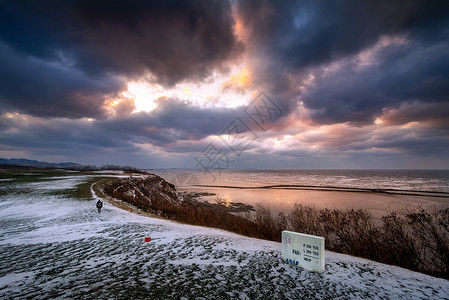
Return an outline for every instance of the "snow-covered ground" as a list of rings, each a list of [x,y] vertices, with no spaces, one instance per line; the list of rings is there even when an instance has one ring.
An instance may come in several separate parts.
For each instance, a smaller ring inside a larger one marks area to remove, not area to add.
[[[322,274],[312,273],[282,262],[280,250],[281,244],[249,238],[219,230],[181,224],[144,216],[118,208],[106,202],[100,215],[95,208],[95,199],[77,199],[63,193],[57,194],[58,189],[69,189],[91,178],[76,176],[67,176],[56,181],[25,182],[2,181],[0,197],[0,299],[38,298],[151,299],[380,299],[449,299],[449,281],[362,259],[326,251],[326,271]],[[148,236],[152,238],[149,243],[143,239]]]

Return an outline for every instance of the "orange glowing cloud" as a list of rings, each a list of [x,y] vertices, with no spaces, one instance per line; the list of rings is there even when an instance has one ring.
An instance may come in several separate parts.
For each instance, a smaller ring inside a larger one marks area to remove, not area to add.
[[[116,99],[109,99],[105,101],[103,105],[104,109],[108,111],[110,116],[120,117],[124,117],[130,114],[134,111],[135,107],[134,100],[133,98],[120,98]]]
[[[231,75],[229,79],[222,84],[223,89],[234,89],[241,90],[246,88],[250,85],[251,81],[250,71],[249,71],[247,67],[244,68],[238,72]]]
[[[244,41],[247,39],[247,35],[243,25],[243,22],[239,16],[236,16],[235,19],[235,23],[234,32],[237,37],[240,41]],[[234,14],[236,14],[235,12]]]
[[[394,108],[385,108],[382,115],[379,118],[383,125],[388,126],[399,126],[404,129],[422,126],[432,128],[438,128],[445,129],[449,128],[449,120],[447,117],[447,113],[449,110],[449,102],[433,103],[427,103],[416,101],[403,103],[399,106]]]
[[[365,142],[371,138],[372,130],[373,128],[366,127],[362,128],[348,126],[347,124],[335,124],[333,125],[326,125],[320,126],[316,128],[312,128],[298,136],[297,135],[297,139],[302,142],[308,144],[312,144],[318,147],[330,148],[335,147],[339,147],[351,145],[355,145],[362,142]]]

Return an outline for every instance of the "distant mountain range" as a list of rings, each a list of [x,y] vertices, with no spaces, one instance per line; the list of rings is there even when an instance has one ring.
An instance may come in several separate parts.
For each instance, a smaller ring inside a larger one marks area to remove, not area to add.
[[[86,166],[76,163],[72,162],[52,163],[26,159],[22,158],[14,158],[12,159],[0,158],[0,167],[3,166],[15,166],[35,168],[72,168],[79,169],[84,167]]]
[[[7,169],[63,169],[84,171],[103,170],[116,170],[127,171],[140,172],[137,168],[130,166],[110,165],[110,164],[99,167],[92,165],[84,165],[72,162],[51,163],[47,162],[43,162],[35,160],[31,160],[22,158],[14,158],[12,159],[0,158],[0,168]]]

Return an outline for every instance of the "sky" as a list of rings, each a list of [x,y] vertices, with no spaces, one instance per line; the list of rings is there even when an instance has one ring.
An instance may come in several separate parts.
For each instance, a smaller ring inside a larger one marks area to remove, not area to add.
[[[33,159],[51,162],[71,161],[83,164],[116,164],[147,168],[247,169],[360,169],[419,169],[424,168],[449,169],[449,1],[344,1],[101,1],[0,1],[0,157]]]

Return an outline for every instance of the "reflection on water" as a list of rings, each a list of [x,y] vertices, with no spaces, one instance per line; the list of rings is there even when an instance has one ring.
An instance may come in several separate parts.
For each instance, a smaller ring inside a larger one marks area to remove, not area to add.
[[[208,192],[215,193],[225,201],[240,202],[254,206],[261,205],[268,207],[275,212],[288,211],[296,204],[302,204],[319,208],[335,208],[340,209],[363,208],[368,210],[377,216],[383,215],[391,211],[398,211],[405,208],[421,206],[426,209],[446,207],[449,203],[449,171],[440,170],[309,170],[261,171],[257,170],[243,171],[224,170],[214,182],[211,176],[201,171],[151,170],[176,185],[178,190],[194,192]],[[257,187],[273,185],[298,185],[324,187],[344,187],[348,188],[387,189],[410,191],[441,192],[443,197],[431,197],[432,194],[422,196],[396,195],[377,193],[345,192],[306,190],[272,189],[244,189],[209,187],[199,187],[198,182],[202,185],[245,187]],[[218,196],[210,196],[203,199],[211,201]]]

